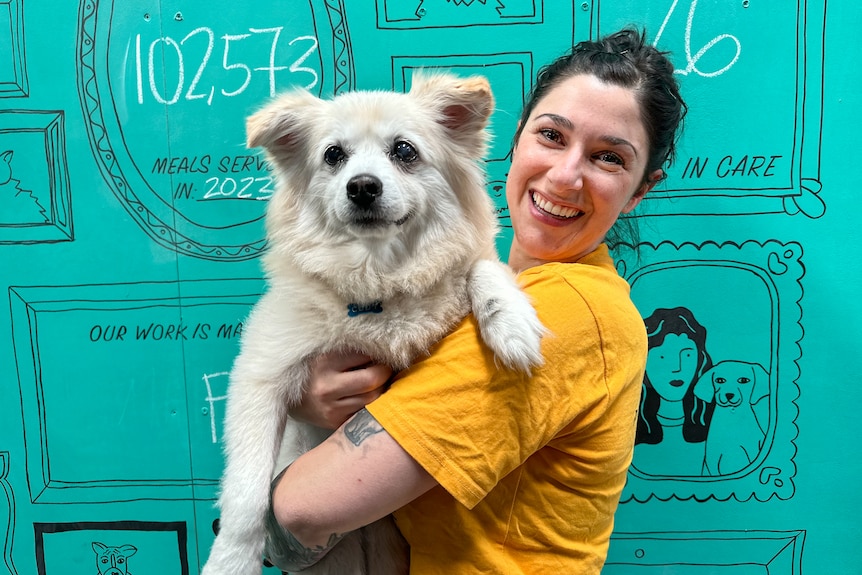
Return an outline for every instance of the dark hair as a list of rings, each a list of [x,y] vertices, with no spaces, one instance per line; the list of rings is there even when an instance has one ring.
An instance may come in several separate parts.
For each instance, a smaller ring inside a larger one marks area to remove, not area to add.
[[[513,141],[515,147],[535,106],[555,87],[572,76],[589,73],[606,83],[633,90],[638,100],[642,122],[648,137],[649,152],[644,178],[645,183],[648,174],[673,162],[681,126],[687,109],[673,74],[674,69],[667,54],[646,43],[646,33],[632,28],[627,28],[594,41],[583,41],[574,46],[571,51],[540,69],[523,111]],[[635,247],[639,241],[638,229],[633,217],[620,217],[608,233],[606,241],[611,244],[627,241]]]
[[[715,404],[705,402],[694,395],[694,384],[701,375],[712,368],[712,361],[706,349],[706,329],[698,323],[691,311],[683,306],[670,309],[658,308],[644,321],[648,337],[648,346],[650,350],[661,345],[668,334],[687,335],[695,345],[698,355],[695,373],[683,398],[683,405],[685,417],[683,424],[683,438],[691,444],[705,441]],[[657,415],[661,404],[661,399],[645,372],[642,390],[641,405],[638,416],[636,439],[636,443],[658,444],[663,440],[663,431]]]
[[[571,52],[560,57],[540,70],[523,110],[513,143],[516,144],[525,125],[537,103],[555,87],[570,77],[581,74],[591,74],[606,83],[634,90],[640,106],[641,118],[648,137],[649,153],[646,169],[647,174],[673,161],[679,128],[687,111],[687,107],[681,97],[678,84],[673,76],[673,66],[667,57],[668,52],[662,52],[646,43],[646,33],[628,28],[594,41],[583,41],[574,46]]]

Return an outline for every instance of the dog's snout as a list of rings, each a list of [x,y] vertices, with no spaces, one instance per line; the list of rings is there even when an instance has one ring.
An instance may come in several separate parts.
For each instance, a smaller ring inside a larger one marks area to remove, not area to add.
[[[376,199],[382,192],[383,186],[382,182],[376,176],[368,174],[361,174],[351,178],[347,184],[347,193],[348,199],[361,208],[366,209],[370,207]]]

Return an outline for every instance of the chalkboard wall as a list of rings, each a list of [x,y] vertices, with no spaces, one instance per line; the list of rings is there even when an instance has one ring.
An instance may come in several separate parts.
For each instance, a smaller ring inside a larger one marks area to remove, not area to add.
[[[209,0],[0,0],[0,284],[8,301],[0,318],[0,575],[93,575],[100,556],[124,557],[129,573],[197,574],[212,541],[226,382],[246,315],[263,290],[259,257],[265,248],[262,215],[274,183],[261,154],[244,146],[244,118],[274,94],[299,85],[325,97],[355,89],[406,89],[416,68],[441,68],[490,78],[497,102],[487,169],[502,228],[498,246],[504,257],[511,237],[503,190],[515,121],[538,68],[576,42],[634,24],[671,55],[690,110],[676,163],[636,216],[642,243],[612,247],[648,328],[684,321],[691,329],[692,355],[666,348],[668,361],[649,365],[635,456],[620,507],[605,574],[623,574],[862,574],[859,415],[862,398],[854,365],[861,336],[857,155],[862,114],[862,70],[856,50],[862,7],[851,0],[569,0],[287,0],[260,2]],[[750,381],[742,403],[731,409],[708,383],[713,378]],[[682,383],[687,399],[672,398],[667,382]]]

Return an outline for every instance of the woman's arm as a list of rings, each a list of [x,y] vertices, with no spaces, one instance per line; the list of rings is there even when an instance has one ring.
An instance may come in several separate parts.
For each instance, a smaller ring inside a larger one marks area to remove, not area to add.
[[[273,510],[275,518],[284,531],[285,545],[291,551],[294,570],[315,564],[346,534],[383,517],[403,506],[435,486],[436,482],[380,425],[366,410],[362,409],[321,444],[298,458],[279,478],[273,492]]]

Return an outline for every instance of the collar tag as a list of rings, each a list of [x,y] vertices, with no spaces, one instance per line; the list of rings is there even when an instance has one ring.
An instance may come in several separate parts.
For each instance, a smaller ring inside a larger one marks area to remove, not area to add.
[[[361,304],[351,303],[347,305],[347,315],[350,317],[355,317],[362,314],[371,313],[379,314],[383,312],[382,301],[378,300],[367,304]]]

